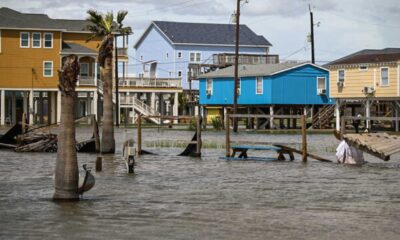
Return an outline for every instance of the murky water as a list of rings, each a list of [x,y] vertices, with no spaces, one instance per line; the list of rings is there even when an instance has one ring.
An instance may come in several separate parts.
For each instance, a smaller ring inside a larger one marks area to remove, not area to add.
[[[225,154],[223,148],[203,149],[203,157],[200,159],[174,156],[183,149],[173,148],[150,149],[160,155],[148,155],[138,158],[134,176],[126,173],[125,166],[121,158],[121,143],[125,136],[134,136],[135,130],[117,129],[118,151],[115,156],[103,156],[103,172],[95,173],[96,186],[84,196],[84,200],[76,203],[55,203],[51,201],[53,190],[53,173],[56,155],[51,153],[23,154],[6,151],[0,151],[0,239],[7,239],[400,239],[400,157],[396,156],[389,163],[367,156],[368,164],[361,167],[346,166],[310,160],[307,164],[303,164],[297,154],[295,162],[282,162],[228,161],[217,159]],[[337,142],[332,135],[309,135],[310,149],[319,154],[332,159]],[[192,133],[185,131],[161,131],[146,129],[143,134],[145,141],[164,139],[189,139]],[[299,143],[300,136],[286,135],[270,135],[242,133],[241,139]],[[202,140],[224,144],[223,133],[205,132]],[[79,164],[87,163],[94,168],[96,154],[79,154]],[[90,129],[79,129],[79,138],[90,136]],[[260,155],[264,152],[252,152],[251,155]]]

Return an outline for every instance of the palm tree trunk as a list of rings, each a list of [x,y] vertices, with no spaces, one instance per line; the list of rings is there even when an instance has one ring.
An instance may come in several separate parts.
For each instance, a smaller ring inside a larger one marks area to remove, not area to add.
[[[101,148],[101,153],[114,153],[115,151],[114,127],[113,122],[113,113],[112,90],[112,57],[108,56],[105,60],[104,68],[101,69],[102,76],[104,81],[103,90],[103,125],[102,129]]]
[[[59,72],[59,79],[60,83],[59,86],[61,95],[62,93],[61,102],[61,115],[60,132],[58,135],[58,145],[56,166],[55,175],[55,191],[53,197],[54,200],[79,200],[78,190],[79,178],[75,138],[75,125],[74,121],[75,111],[75,86],[79,69],[78,61],[76,56],[69,56],[63,68],[63,72]]]

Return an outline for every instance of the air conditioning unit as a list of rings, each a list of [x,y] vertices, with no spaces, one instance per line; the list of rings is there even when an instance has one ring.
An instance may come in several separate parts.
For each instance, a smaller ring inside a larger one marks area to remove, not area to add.
[[[369,87],[365,86],[362,91],[364,94],[372,94],[376,91],[375,90],[373,87]]]
[[[207,89],[206,91],[206,95],[211,95],[212,92],[211,89]]]
[[[318,95],[326,95],[326,89],[318,89],[317,93],[318,91]]]
[[[338,81],[337,83],[338,87],[343,87],[344,86],[344,82],[342,81]]]

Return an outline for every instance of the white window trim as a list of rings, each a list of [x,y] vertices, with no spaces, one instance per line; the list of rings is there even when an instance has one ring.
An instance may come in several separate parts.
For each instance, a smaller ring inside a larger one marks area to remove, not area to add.
[[[182,51],[178,51],[177,54],[177,58],[182,59],[183,57],[183,52]],[[180,56],[179,57],[179,55],[180,55]]]
[[[264,81],[263,83],[263,77],[256,77],[256,82],[255,80],[256,88],[256,95],[262,95],[263,93],[263,85]],[[260,94],[257,90],[258,85],[257,84],[257,80],[260,79],[261,79],[261,92]]]
[[[237,94],[238,96],[241,95],[242,80],[242,78],[239,78],[238,85],[238,89],[237,87],[238,93]]]
[[[202,59],[201,52],[193,52],[189,52],[189,62],[193,62],[197,63],[200,62],[201,62],[201,57]],[[192,61],[191,58],[191,54],[193,53],[194,55],[194,60]],[[196,55],[199,54],[199,61],[196,61],[197,58]]]
[[[89,68],[89,63],[80,63],[80,66],[85,65],[87,66],[87,78],[90,78],[89,71],[90,73]],[[79,76],[80,78],[82,75],[82,69],[83,69],[81,66]]]
[[[359,71],[368,71],[368,69],[369,69],[367,64],[361,64],[359,67]],[[366,67],[366,69],[361,69],[361,67]]]
[[[28,32],[20,32],[20,48],[30,48],[30,33]],[[28,46],[22,46],[22,36],[23,34],[27,34],[28,36]]]
[[[207,92],[207,90],[211,89],[210,90],[211,93],[209,95],[213,95],[213,79],[211,78],[207,78],[206,81],[206,95],[208,95]],[[209,85],[209,80],[211,80],[210,83]],[[211,86],[210,88],[208,87]]]
[[[381,67],[380,70],[380,87],[389,87],[390,85],[390,68],[388,67]],[[382,71],[383,69],[387,69],[387,85],[383,85],[382,82]]]
[[[41,37],[41,33],[39,32],[33,32],[32,35],[32,48],[41,48],[41,47],[42,43],[41,45],[42,40]],[[35,34],[39,34],[39,46],[37,46],[35,47],[33,43],[34,43],[34,36]]]
[[[2,51],[2,32],[0,28],[0,54]]]
[[[338,69],[337,72],[337,82],[341,81],[338,79],[340,79],[340,75],[339,72],[342,71],[343,71],[344,75],[343,73],[344,77],[344,78],[342,82],[345,83],[346,76],[346,72],[345,69]]]
[[[43,77],[53,77],[53,67],[54,69],[53,61],[43,61]],[[51,75],[45,75],[45,68],[46,70],[45,65],[47,63],[51,63]]]
[[[43,33],[43,48],[45,48],[49,49],[53,48],[54,43],[52,42],[54,42],[54,38],[53,33]],[[51,35],[51,47],[46,47],[45,43],[46,41],[46,35]]]
[[[318,81],[321,77],[321,80],[323,77],[325,84],[324,88],[327,94],[327,77],[323,76],[317,76],[316,79],[317,91],[317,95],[321,95],[318,93],[319,88],[320,90],[319,86]]]

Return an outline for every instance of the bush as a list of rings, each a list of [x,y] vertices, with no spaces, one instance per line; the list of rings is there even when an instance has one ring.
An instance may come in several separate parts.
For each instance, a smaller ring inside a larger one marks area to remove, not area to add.
[[[189,123],[188,128],[190,130],[196,130],[197,126],[197,122],[196,118],[192,118]]]
[[[222,130],[223,128],[223,123],[220,117],[219,116],[215,116],[217,117],[214,117],[211,119],[212,125],[215,130]]]

